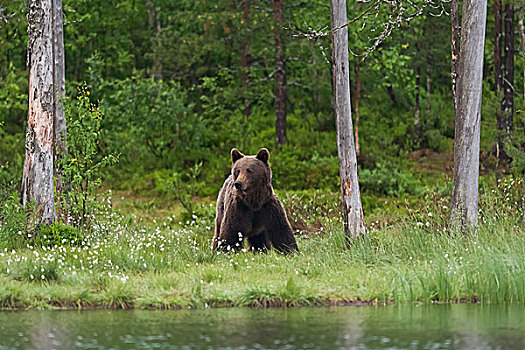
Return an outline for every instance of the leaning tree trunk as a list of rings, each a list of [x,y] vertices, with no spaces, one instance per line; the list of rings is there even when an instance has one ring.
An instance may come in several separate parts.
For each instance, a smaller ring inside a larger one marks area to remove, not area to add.
[[[454,168],[452,197],[451,204],[451,227],[461,229],[466,233],[466,229],[475,229],[478,219],[478,190],[481,106],[484,46],[487,5],[487,0],[465,0],[463,4],[461,44],[461,57],[459,61],[457,93],[457,110],[455,122]]]
[[[334,105],[336,117],[338,150],[343,212],[345,233],[349,241],[366,233],[366,229],[360,196],[357,168],[357,162],[352,131],[351,108],[349,76],[348,37],[346,6],[346,0],[331,0],[331,12],[333,67],[333,83]]]
[[[44,224],[50,224],[55,221],[53,170],[53,130],[56,93],[53,84],[54,77],[53,70],[54,63],[53,58],[53,0],[31,0],[29,4],[28,25],[29,94],[28,122],[26,134],[25,155],[21,192],[21,200],[24,208],[33,203],[35,219]]]
[[[61,163],[62,158],[68,151],[66,141],[67,129],[62,100],[65,96],[65,62],[63,32],[63,23],[62,0],[53,0],[53,29],[54,27],[53,40],[54,72],[54,90],[56,93],[54,101],[55,107],[54,129],[55,153],[55,167],[56,171],[55,178],[55,187],[57,207],[57,217],[62,216],[62,206],[64,192],[66,192],[69,186],[68,181],[64,175]]]
[[[453,101],[454,115],[456,115],[457,107],[457,82],[458,74],[459,48],[458,43],[459,45],[459,0],[451,0],[451,10],[450,14],[451,18],[451,73],[452,93]]]
[[[286,143],[286,99],[287,95],[286,88],[285,48],[285,45],[282,36],[282,27],[284,23],[284,7],[283,0],[274,0],[274,9],[273,7],[275,23],[274,35],[275,43],[275,53],[276,71],[275,75],[276,79],[275,105],[276,111],[276,144],[282,144]]]

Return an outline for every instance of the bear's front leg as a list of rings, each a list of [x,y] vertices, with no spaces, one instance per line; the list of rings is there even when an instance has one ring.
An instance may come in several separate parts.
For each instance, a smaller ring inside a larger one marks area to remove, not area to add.
[[[284,253],[288,253],[294,251],[299,251],[295,238],[285,212],[278,198],[274,195],[270,201],[266,204],[263,207],[258,213],[257,221],[261,222],[266,229],[268,237],[274,248]]]
[[[222,250],[230,250],[237,251],[241,249],[244,237],[248,235],[252,230],[253,212],[249,209],[238,199],[232,199],[226,204],[222,222],[220,228],[217,247]]]

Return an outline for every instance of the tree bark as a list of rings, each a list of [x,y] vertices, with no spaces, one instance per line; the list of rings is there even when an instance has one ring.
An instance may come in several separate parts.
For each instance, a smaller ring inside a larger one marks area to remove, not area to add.
[[[53,0],[31,0],[29,4],[28,25],[29,94],[28,121],[26,134],[25,155],[21,192],[22,205],[26,208],[33,203],[35,218],[40,222],[48,225],[55,221],[53,166],[54,116],[56,95],[53,83],[54,78],[53,43]]]
[[[523,17],[524,13],[523,9],[521,9],[518,14],[518,24],[520,36],[520,44],[519,49],[521,53],[525,53],[525,34],[524,21]],[[523,68],[523,97],[525,100],[525,65]]]
[[[494,64],[495,82],[494,87],[496,94],[500,93],[503,89],[503,80],[501,58],[502,56],[501,51],[502,29],[502,7],[501,0],[495,0],[493,5],[494,11],[494,18],[495,22],[494,31],[494,59],[493,57]]]
[[[502,51],[501,47],[502,37],[502,5],[501,0],[494,0],[494,18],[495,22],[494,31],[494,71],[495,77],[494,90],[496,94],[496,98],[500,98],[503,88],[502,57]],[[496,180],[498,176],[498,170],[500,161],[504,159],[503,144],[505,125],[504,117],[502,112],[504,108],[504,99],[501,102],[501,109],[496,112],[497,131],[496,150],[496,156],[498,160],[498,164],[496,168]]]
[[[346,0],[331,0],[331,17],[333,64],[333,85],[334,105],[336,117],[338,151],[344,225],[345,232],[348,242],[365,234],[366,230],[360,195],[357,167],[357,161],[352,131],[351,106],[349,76],[348,37],[348,31],[347,26],[343,26],[347,21],[347,13]]]
[[[241,5],[243,10],[243,21],[244,35],[241,50],[242,81],[243,86],[246,94],[248,90],[250,84],[249,77],[249,71],[251,63],[249,51],[249,28],[250,6],[250,0],[243,0]],[[252,107],[249,98],[245,96],[244,99],[244,104],[243,115],[246,117],[250,116],[252,112]]]
[[[275,22],[274,37],[275,42],[276,82],[275,102],[276,114],[276,144],[282,144],[286,143],[286,100],[287,94],[286,87],[285,46],[281,32],[284,21],[284,0],[274,0],[274,4],[273,13]]]
[[[414,134],[418,136],[419,136],[420,126],[420,76],[421,70],[419,66],[416,71],[415,94],[415,102],[414,123]]]
[[[459,48],[460,41],[459,36],[459,0],[451,0],[451,14],[450,12],[451,20],[451,77],[452,89],[453,105],[454,113],[456,116],[457,106],[457,82],[458,74]]]
[[[431,69],[427,68],[426,75],[426,109],[427,115],[429,115],[431,111],[431,79],[430,70]],[[431,65],[427,66],[430,67],[430,66]]]
[[[69,184],[63,173],[63,169],[61,165],[61,161],[63,157],[68,151],[66,141],[67,130],[62,99],[65,98],[65,60],[63,34],[63,21],[62,0],[53,0],[53,30],[54,28],[53,37],[54,73],[54,89],[56,93],[54,102],[55,106],[54,128],[55,156],[55,167],[56,171],[55,178],[55,185],[56,201],[58,209],[57,214],[58,217],[62,216],[62,199],[64,193],[68,190]]]
[[[160,12],[161,10],[160,6],[155,6],[154,1],[152,0],[148,0],[146,4],[147,11],[148,17],[148,25],[150,29],[155,35],[153,35],[153,46],[155,52],[155,48],[158,44],[159,36],[161,32]],[[159,58],[157,54],[154,52],[152,68],[153,70],[152,76],[153,75],[155,81],[162,80],[163,77],[162,72],[162,63]]]
[[[485,30],[487,6],[487,0],[464,0],[463,5],[463,10],[461,42],[461,58],[459,62],[459,73],[457,89],[457,110],[455,122],[454,169],[451,208],[451,227],[460,229],[466,233],[470,230],[475,229],[478,219],[478,193],[481,105]]]
[[[504,67],[504,77],[503,86],[504,98],[502,104],[502,109],[504,121],[504,140],[508,139],[513,128],[513,117],[514,95],[514,6],[511,4],[505,4],[504,10],[505,12],[505,37],[504,60],[505,60]]]
[[[361,85],[360,68],[358,62],[355,65],[355,88],[354,101],[355,135],[355,148],[356,156],[358,157],[360,156],[359,133],[359,107],[360,97]]]

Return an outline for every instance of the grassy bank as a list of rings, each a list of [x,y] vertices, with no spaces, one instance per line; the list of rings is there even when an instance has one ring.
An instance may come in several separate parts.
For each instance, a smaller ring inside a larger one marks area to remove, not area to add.
[[[45,246],[30,240],[21,240],[24,246],[4,248],[0,251],[0,308],[16,308],[191,308],[234,306],[290,306],[346,303],[359,301],[408,303],[413,302],[444,302],[473,301],[487,303],[504,302],[525,303],[525,231],[519,224],[518,206],[510,194],[503,192],[481,196],[480,225],[477,235],[469,237],[454,234],[446,230],[447,210],[444,199],[420,210],[412,210],[394,223],[375,230],[370,222],[370,234],[347,249],[339,220],[326,214],[319,202],[312,207],[305,203],[303,217],[311,213],[306,222],[317,223],[320,229],[297,235],[301,253],[293,256],[283,256],[275,253],[257,254],[246,252],[238,254],[218,254],[209,250],[212,227],[213,210],[209,210],[210,215],[181,222],[171,217],[143,224],[122,216],[107,207],[98,213],[98,219],[82,238],[64,245]]]

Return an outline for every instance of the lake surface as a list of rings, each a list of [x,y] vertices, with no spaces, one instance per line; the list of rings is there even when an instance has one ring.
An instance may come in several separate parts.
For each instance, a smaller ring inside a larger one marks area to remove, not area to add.
[[[525,349],[525,305],[465,305],[433,305],[413,306],[306,308],[284,309],[222,309],[155,311],[28,311],[0,312],[0,349],[335,349]]]

